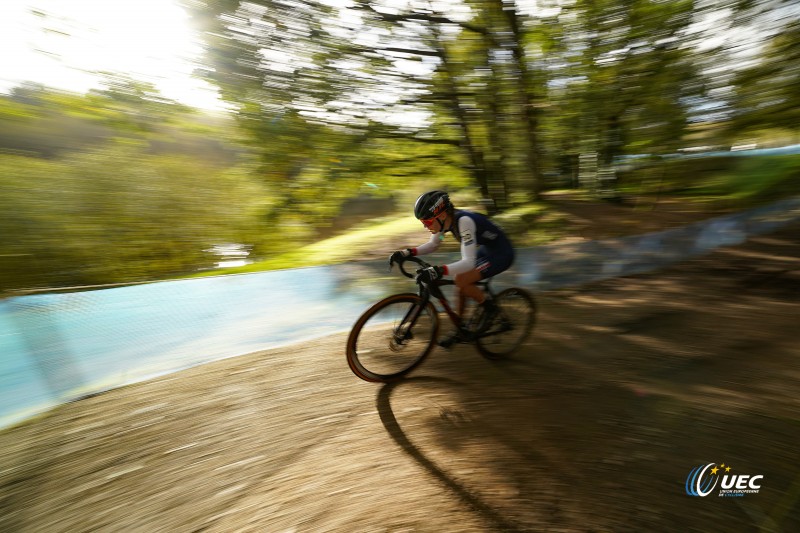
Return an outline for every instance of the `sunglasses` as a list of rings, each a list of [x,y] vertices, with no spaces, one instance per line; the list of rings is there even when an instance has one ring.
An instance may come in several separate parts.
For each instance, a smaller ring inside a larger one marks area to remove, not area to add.
[[[431,228],[437,220],[437,219],[438,218],[434,217],[432,218],[424,219],[420,219],[420,220],[426,228]]]

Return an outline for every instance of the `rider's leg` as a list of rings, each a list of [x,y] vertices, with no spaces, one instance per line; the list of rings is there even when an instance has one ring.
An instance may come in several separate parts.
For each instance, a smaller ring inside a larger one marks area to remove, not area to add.
[[[480,333],[487,330],[498,313],[498,309],[494,301],[490,299],[488,294],[474,283],[491,276],[487,276],[491,271],[491,264],[486,257],[480,261],[478,267],[464,274],[462,278],[456,277],[455,280],[456,285],[459,289],[459,316],[463,316],[465,308],[465,297],[471,298],[477,302],[479,307],[476,309],[478,321],[474,328]]]
[[[481,279],[481,273],[475,269],[464,273],[455,275],[454,278],[456,293],[456,311],[459,317],[463,318],[466,307],[466,299],[470,298],[474,299],[480,303],[486,300],[483,292],[475,283]],[[464,332],[459,328],[440,342],[441,346],[448,348],[452,346],[456,343],[468,340],[464,335]],[[466,324],[461,325],[466,326]]]
[[[475,283],[481,280],[482,277],[481,272],[476,269],[473,269],[464,273],[455,276],[454,280],[457,292],[457,307],[459,316],[463,316],[466,309],[466,299],[470,298],[474,300],[479,304],[483,303],[486,297],[485,294]]]

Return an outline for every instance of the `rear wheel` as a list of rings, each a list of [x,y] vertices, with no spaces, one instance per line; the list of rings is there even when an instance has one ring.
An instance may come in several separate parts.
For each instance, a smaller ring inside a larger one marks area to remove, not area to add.
[[[434,306],[429,302],[422,308],[422,299],[416,294],[407,293],[391,296],[375,304],[358,319],[349,336],[346,349],[348,364],[355,375],[367,381],[378,382],[388,382],[406,375],[419,365],[429,354],[435,345],[439,324],[439,319]]]
[[[502,291],[494,299],[500,311],[490,328],[476,339],[477,349],[485,357],[489,359],[499,359],[507,356],[514,352],[529,336],[535,324],[537,308],[536,303],[532,295],[523,289],[515,288],[510,288]]]

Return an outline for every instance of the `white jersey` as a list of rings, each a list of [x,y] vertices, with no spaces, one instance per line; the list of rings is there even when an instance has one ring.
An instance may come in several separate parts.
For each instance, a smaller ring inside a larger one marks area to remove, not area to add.
[[[461,244],[461,259],[445,266],[445,274],[453,276],[467,272],[475,268],[477,261],[479,248],[484,245],[488,250],[502,252],[506,250],[511,250],[511,245],[503,231],[485,216],[481,214],[459,210],[455,212],[456,226],[453,230],[453,234]],[[432,235],[428,242],[413,249],[414,255],[422,255],[434,252],[438,249],[446,232],[439,232]]]

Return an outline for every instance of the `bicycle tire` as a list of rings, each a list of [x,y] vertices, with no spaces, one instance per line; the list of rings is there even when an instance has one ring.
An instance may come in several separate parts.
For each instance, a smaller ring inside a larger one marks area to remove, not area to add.
[[[361,379],[372,382],[388,382],[401,378],[419,366],[430,353],[436,344],[439,326],[439,318],[434,306],[430,301],[418,316],[411,330],[411,339],[397,343],[398,327],[402,328],[404,317],[407,318],[413,308],[421,303],[421,296],[411,293],[404,293],[388,297],[378,302],[364,312],[354,325],[347,340],[346,351],[348,364],[352,372]],[[408,330],[401,330],[403,334]]]
[[[513,353],[529,336],[534,327],[537,313],[537,305],[533,296],[525,290],[518,288],[509,288],[500,292],[495,298],[496,303],[500,309],[500,313],[488,331],[476,339],[476,345],[480,354],[488,359],[501,359]]]

